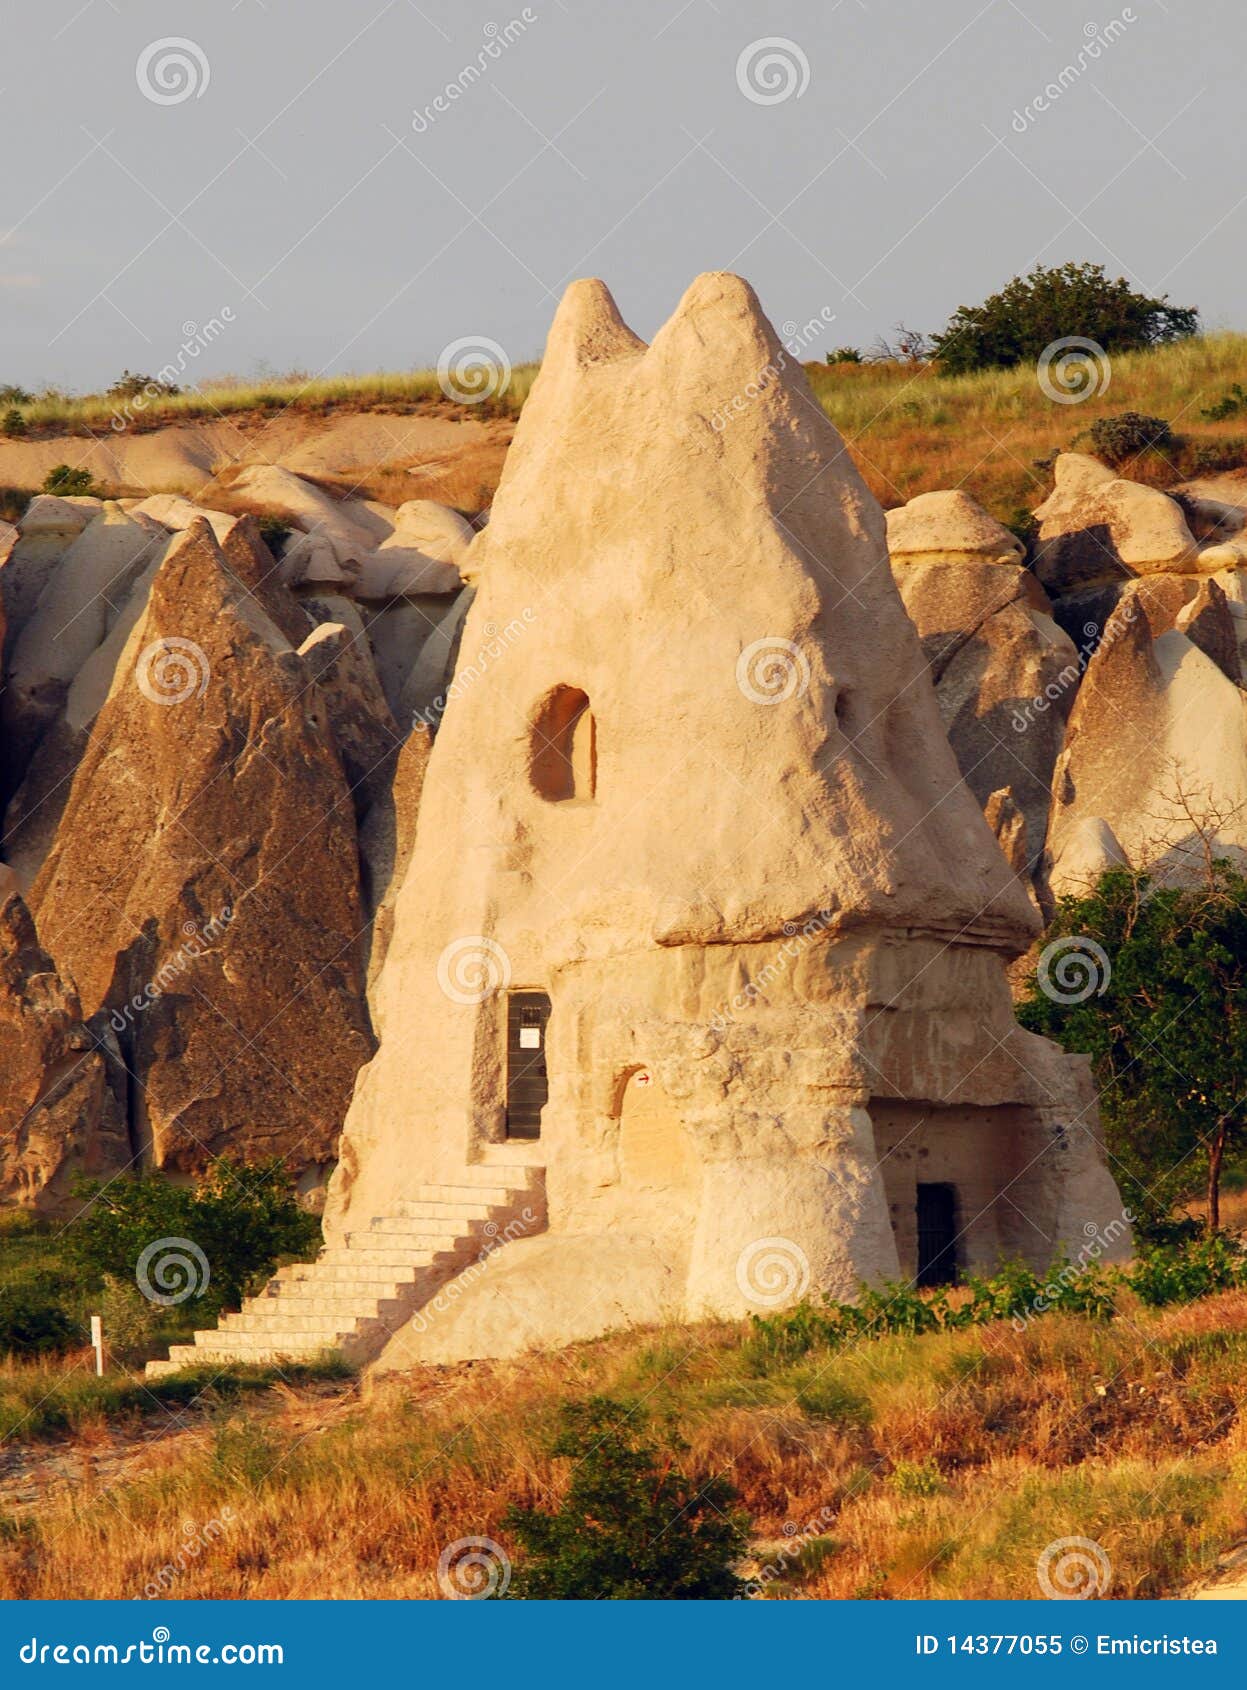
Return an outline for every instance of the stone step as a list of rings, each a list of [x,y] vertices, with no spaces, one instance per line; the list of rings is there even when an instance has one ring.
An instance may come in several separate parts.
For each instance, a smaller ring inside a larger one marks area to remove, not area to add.
[[[432,1252],[424,1252],[430,1259],[426,1263],[417,1259],[417,1252],[406,1256],[401,1266],[379,1266],[373,1259],[362,1259],[356,1254],[346,1261],[298,1264],[285,1268],[269,1282],[269,1286],[285,1290],[293,1285],[316,1284],[413,1286],[427,1272],[432,1260]]]
[[[306,1356],[321,1354],[336,1348],[340,1342],[357,1335],[359,1322],[352,1331],[326,1334],[319,1330],[307,1331],[286,1324],[256,1329],[202,1330],[194,1333],[196,1354],[218,1352],[249,1360],[256,1351]]]
[[[322,1277],[294,1280],[283,1283],[276,1291],[267,1291],[248,1301],[247,1307],[257,1309],[267,1304],[370,1298],[376,1301],[395,1300],[411,1300],[420,1290],[420,1281],[395,1282],[383,1277],[364,1279],[332,1279]]]
[[[455,1183],[473,1185],[501,1185],[511,1193],[517,1195],[532,1191],[540,1184],[545,1169],[539,1166],[523,1164],[497,1165],[480,1163],[467,1165],[456,1171]]]
[[[374,1233],[350,1233],[346,1242],[351,1256],[355,1261],[411,1262],[417,1254],[426,1258],[436,1254],[460,1257],[479,1248],[480,1240],[454,1233]]]
[[[395,1295],[349,1294],[335,1292],[318,1295],[288,1295],[249,1300],[238,1313],[232,1312],[222,1317],[222,1326],[243,1318],[283,1322],[291,1318],[311,1316],[330,1316],[350,1320],[371,1317],[382,1311],[391,1314],[409,1307],[414,1299]]]
[[[396,1305],[379,1305],[370,1299],[365,1305],[350,1312],[326,1309],[309,1312],[295,1312],[279,1306],[272,1311],[231,1313],[223,1316],[218,1331],[230,1338],[270,1333],[274,1331],[315,1335],[320,1334],[328,1344],[345,1337],[353,1336],[361,1322],[382,1318],[382,1309],[391,1314],[399,1312]]]
[[[410,1203],[469,1204],[486,1203],[492,1206],[507,1204],[513,1195],[505,1184],[473,1184],[421,1185],[416,1188],[411,1199],[400,1203],[399,1210],[405,1213]]]
[[[417,1269],[454,1259],[453,1253],[446,1248],[452,1242],[444,1237],[438,1238],[434,1244],[419,1248],[407,1247],[392,1238],[376,1237],[370,1246],[335,1247],[327,1251],[328,1265],[335,1267],[356,1266],[370,1273],[379,1268],[387,1273],[393,1268],[410,1267]]]
[[[374,1218],[365,1232],[347,1234],[349,1238],[368,1236],[442,1236],[455,1239],[472,1229],[472,1221],[448,1215],[427,1214],[413,1217],[403,1215]],[[478,1217],[482,1222],[488,1218],[487,1212]]]

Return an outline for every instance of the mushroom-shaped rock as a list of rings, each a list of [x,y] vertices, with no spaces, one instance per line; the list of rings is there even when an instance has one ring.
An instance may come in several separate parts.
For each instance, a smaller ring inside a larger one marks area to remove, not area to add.
[[[1014,566],[1022,562],[1025,550],[1019,540],[961,489],[932,491],[918,496],[902,506],[887,512],[888,547],[893,562],[917,560],[926,563],[970,561]]]
[[[433,501],[413,500],[401,505],[395,514],[396,530],[371,556],[363,560],[356,589],[359,598],[375,600],[404,596],[437,595],[457,592],[462,584],[460,569],[475,531],[457,511]]]
[[[1035,510],[1041,525],[1035,567],[1039,579],[1051,593],[1063,594],[1092,583],[1157,572],[1184,573],[1196,569],[1199,544],[1189,526],[1181,503],[1156,489],[1107,474],[1107,480],[1092,476],[1083,463],[1060,479],[1055,493]]]
[[[1102,817],[1089,815],[1080,818],[1063,833],[1061,844],[1053,859],[1049,875],[1049,887],[1054,896],[1076,896],[1091,891],[1105,872],[1114,867],[1129,866],[1126,856],[1110,826]]]

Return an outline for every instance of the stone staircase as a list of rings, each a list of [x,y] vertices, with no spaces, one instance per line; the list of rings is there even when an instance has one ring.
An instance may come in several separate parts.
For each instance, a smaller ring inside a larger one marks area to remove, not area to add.
[[[168,1360],[147,1363],[147,1376],[157,1378],[189,1366],[309,1360],[332,1352],[355,1364],[375,1358],[389,1337],[453,1278],[503,1244],[545,1230],[544,1169],[539,1167],[474,1165],[463,1169],[454,1183],[421,1185],[410,1200],[398,1203],[393,1214],[373,1219],[367,1229],[348,1233],[343,1245],[323,1248],[316,1261],[286,1266],[236,1313],[226,1313],[216,1329],[195,1331],[193,1343],[172,1346]]]

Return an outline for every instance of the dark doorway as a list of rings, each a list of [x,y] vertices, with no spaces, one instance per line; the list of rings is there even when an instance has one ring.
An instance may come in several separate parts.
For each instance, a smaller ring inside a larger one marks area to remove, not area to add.
[[[546,1058],[546,1032],[551,1009],[550,997],[541,992],[516,992],[509,995],[507,1017],[507,1076],[506,1135],[507,1139],[534,1140],[539,1139],[541,1114],[548,1097],[548,1076]]]
[[[917,1188],[917,1265],[916,1282],[919,1287],[930,1287],[955,1283],[957,1278],[956,1241],[956,1212],[955,1189],[950,1183],[918,1183]]]

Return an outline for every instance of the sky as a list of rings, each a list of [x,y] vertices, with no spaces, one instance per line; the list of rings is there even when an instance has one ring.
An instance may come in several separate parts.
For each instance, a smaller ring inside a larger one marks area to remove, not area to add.
[[[295,369],[315,374],[433,366],[454,341],[493,341],[513,363],[539,355],[558,295],[577,276],[603,276],[633,329],[649,339],[697,272],[726,268],[747,276],[777,326],[821,321],[806,358],[837,345],[866,345],[900,321],[929,331],[1035,263],[1093,259],[1147,291],[1200,307],[1206,327],[1247,327],[1247,181],[1243,181],[1241,68],[1247,37],[1243,0],[1023,0],[805,0],[762,6],[737,0],[493,0],[4,0],[5,54],[0,73],[7,146],[0,196],[0,382],[94,391],[126,369],[150,372],[179,361],[192,380]]]

